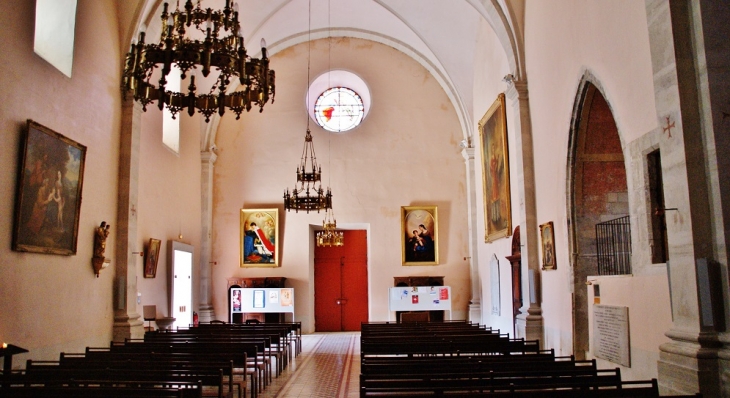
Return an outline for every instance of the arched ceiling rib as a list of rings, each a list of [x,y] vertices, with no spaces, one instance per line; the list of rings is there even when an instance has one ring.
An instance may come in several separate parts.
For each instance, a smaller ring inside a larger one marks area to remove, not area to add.
[[[240,17],[249,53],[256,57],[260,55],[259,42],[262,37],[266,39],[271,54],[308,39],[311,28],[311,39],[333,36],[348,36],[372,40],[391,46],[409,55],[423,65],[440,83],[451,100],[458,114],[465,137],[471,137],[473,130],[473,79],[475,75],[473,58],[481,19],[485,19],[492,28],[502,46],[512,73],[519,79],[524,79],[524,61],[521,50],[524,0],[465,0],[457,1],[425,0],[240,0]],[[140,15],[133,17],[141,22],[150,22],[149,36],[153,37],[159,30],[159,14],[162,0],[138,0]],[[221,8],[225,0],[203,0],[203,6]],[[128,40],[138,36],[134,33]]]

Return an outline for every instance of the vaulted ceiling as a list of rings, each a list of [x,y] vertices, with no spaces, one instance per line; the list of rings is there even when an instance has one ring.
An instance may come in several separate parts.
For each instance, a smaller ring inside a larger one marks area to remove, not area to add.
[[[512,73],[519,79],[525,79],[522,50],[522,29],[524,18],[524,0],[265,0],[239,0],[240,16],[249,52],[259,51],[258,44],[262,38],[266,40],[269,52],[273,55],[293,45],[313,39],[343,36],[367,39],[389,45],[407,54],[423,65],[442,86],[456,108],[465,134],[471,135],[474,68],[473,58],[482,20],[488,23],[504,51]],[[122,35],[122,48],[126,48],[144,23],[148,28],[148,32],[155,37],[160,25],[159,15],[163,0],[138,0],[134,5],[123,1],[119,6],[123,29],[127,20],[126,30]],[[222,8],[226,0],[202,0],[202,7]],[[177,3],[170,2],[172,8]]]

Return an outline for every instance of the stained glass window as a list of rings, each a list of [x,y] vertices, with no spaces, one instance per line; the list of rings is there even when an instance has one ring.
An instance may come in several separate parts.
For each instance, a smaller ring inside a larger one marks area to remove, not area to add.
[[[364,114],[364,107],[362,98],[354,91],[345,87],[333,87],[323,92],[317,99],[314,106],[314,112],[317,123],[325,129],[334,132],[343,132],[354,128],[359,125],[363,118]]]

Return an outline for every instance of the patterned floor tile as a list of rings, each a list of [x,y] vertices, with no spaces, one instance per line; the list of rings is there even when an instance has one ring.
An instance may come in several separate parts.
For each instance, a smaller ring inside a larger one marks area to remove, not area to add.
[[[360,366],[360,332],[342,332],[340,333],[319,333],[302,336],[302,352],[279,377],[274,380],[259,396],[260,398],[289,397],[299,397],[354,398],[359,396],[358,390]]]

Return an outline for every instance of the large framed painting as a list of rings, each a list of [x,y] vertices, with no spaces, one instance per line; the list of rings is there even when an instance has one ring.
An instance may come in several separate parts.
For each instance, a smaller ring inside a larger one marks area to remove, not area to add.
[[[241,267],[277,267],[279,264],[279,251],[278,244],[279,240],[278,217],[278,209],[241,209],[240,218],[240,236],[241,250],[240,248]]]
[[[556,269],[555,248],[554,227],[552,221],[539,226],[540,230],[542,253],[542,270],[552,270]]]
[[[438,217],[437,206],[402,206],[401,212],[402,265],[435,265],[439,263],[438,248]]]
[[[480,121],[478,126],[481,140],[482,169],[484,197],[485,233],[485,242],[491,242],[511,235],[511,203],[509,173],[509,164],[506,117],[505,97],[502,92]]]
[[[12,246],[14,251],[69,255],[76,255],[86,147],[54,131],[28,119],[26,132],[23,143],[16,194],[16,202]]]

